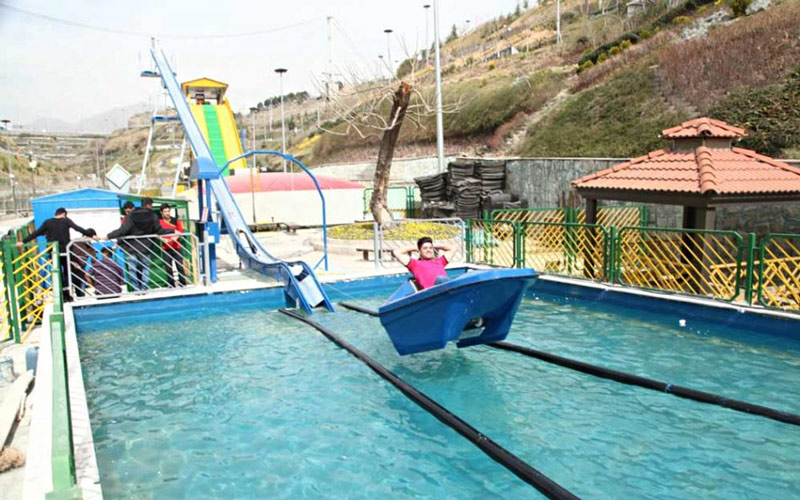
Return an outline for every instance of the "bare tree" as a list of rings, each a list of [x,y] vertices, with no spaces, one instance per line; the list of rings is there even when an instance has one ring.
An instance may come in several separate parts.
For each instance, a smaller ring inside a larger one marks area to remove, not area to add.
[[[424,59],[417,50],[412,56],[406,49],[405,44],[401,42],[406,56],[406,63],[399,65],[408,72],[401,75],[392,74],[392,65],[384,61],[378,69],[380,75],[375,78],[374,69],[348,65],[340,74],[344,84],[342,90],[333,94],[325,112],[326,123],[334,123],[335,127],[322,125],[318,128],[328,133],[338,135],[355,135],[361,138],[381,137],[377,158],[372,197],[370,201],[370,209],[375,221],[382,225],[394,219],[386,201],[393,156],[403,123],[408,120],[421,128],[426,128],[425,118],[435,115],[435,108],[432,102],[433,91],[420,92],[417,77],[417,68],[424,65]],[[444,106],[443,112],[450,113],[457,111],[461,105],[461,100],[452,101]],[[317,80],[315,85],[320,89],[324,89],[324,82]],[[387,115],[386,107],[390,108]]]

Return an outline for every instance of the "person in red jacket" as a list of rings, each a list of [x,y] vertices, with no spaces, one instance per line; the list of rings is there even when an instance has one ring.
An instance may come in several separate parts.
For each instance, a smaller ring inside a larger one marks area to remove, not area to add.
[[[163,229],[172,229],[177,234],[162,237],[162,246],[167,282],[170,288],[175,287],[175,280],[173,274],[173,264],[177,271],[179,286],[186,286],[186,275],[184,271],[183,258],[181,251],[181,237],[177,235],[183,232],[183,227],[180,219],[171,216],[171,205],[165,204],[160,207],[160,224]]]

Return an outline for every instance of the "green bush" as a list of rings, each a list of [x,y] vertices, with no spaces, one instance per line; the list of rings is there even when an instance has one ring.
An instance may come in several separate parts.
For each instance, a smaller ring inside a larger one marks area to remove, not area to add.
[[[642,29],[638,32],[640,39],[646,39],[650,37],[651,36],[651,32],[649,29],[645,28]]]
[[[631,47],[633,43],[628,40],[623,40],[620,45],[620,49],[625,50]]]
[[[608,53],[610,57],[611,56],[614,56],[619,54],[622,50],[620,47],[621,46],[614,46],[610,48]]]
[[[490,71],[495,69],[496,65],[494,61],[490,61],[488,65],[488,70],[490,70]]]
[[[705,14],[707,12],[708,8],[706,5],[702,5],[704,6],[699,7],[696,12],[699,15]]]
[[[692,18],[688,16],[678,16],[673,19],[673,23],[677,25],[680,24],[684,24],[688,23],[692,21]]]
[[[582,72],[594,66],[594,63],[590,60],[588,60],[578,67],[578,73]]]
[[[604,51],[602,54],[601,52],[597,58],[597,62],[598,64],[603,62],[607,60],[607,55]]]
[[[726,5],[730,8],[732,13],[734,17],[738,17],[746,14],[747,9],[752,2],[752,0],[726,0]]]

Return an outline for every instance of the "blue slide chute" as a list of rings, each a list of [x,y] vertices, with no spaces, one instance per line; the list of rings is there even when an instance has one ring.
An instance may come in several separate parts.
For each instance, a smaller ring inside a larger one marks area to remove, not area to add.
[[[251,232],[226,182],[219,172],[223,165],[217,165],[199,127],[196,122],[179,84],[162,50],[152,49],[151,53],[165,88],[171,99],[196,158],[198,183],[205,184],[206,195],[215,199],[224,224],[236,245],[237,252],[244,265],[283,283],[286,294],[307,312],[312,312],[315,307],[323,306],[333,312],[333,307],[310,266],[302,261],[283,261],[276,258],[268,252]]]

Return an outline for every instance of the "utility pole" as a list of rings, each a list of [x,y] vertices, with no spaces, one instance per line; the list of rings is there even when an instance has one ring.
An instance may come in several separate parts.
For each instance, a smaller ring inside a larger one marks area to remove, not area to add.
[[[285,123],[284,104],[283,87],[282,82],[283,74],[289,71],[285,68],[276,68],[274,71],[279,74],[280,84],[280,96],[281,118],[282,151],[285,156],[286,153],[286,144]],[[284,158],[282,159],[283,169],[283,173],[286,173],[286,159]]]
[[[391,29],[385,29],[384,32],[387,36],[387,61],[389,69],[390,77],[390,81],[394,76],[394,72],[390,49],[390,42],[391,38],[390,37],[393,30]]]
[[[427,67],[428,62],[430,59],[429,36],[429,10],[431,6],[430,4],[424,4],[423,7],[425,10],[425,67]]]
[[[97,180],[98,184],[100,181],[100,169],[99,148],[99,141],[96,140],[95,143],[96,165],[95,163],[95,173]]]
[[[435,84],[436,106],[437,153],[438,161],[438,172],[444,172],[444,148],[443,127],[442,104],[442,98],[441,75],[439,32],[438,11],[438,0],[433,0],[434,22],[434,36],[435,58]]]
[[[332,83],[333,65],[333,43],[332,26],[333,16],[327,16],[327,31],[328,53],[328,63],[325,88],[326,94],[326,102],[329,102],[331,98]]]
[[[557,44],[562,43],[561,24],[561,0],[556,0],[556,22],[557,40]]]

